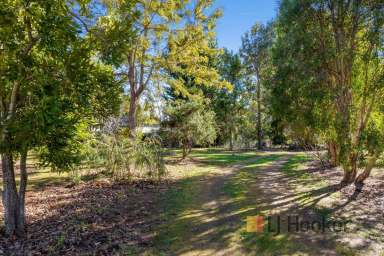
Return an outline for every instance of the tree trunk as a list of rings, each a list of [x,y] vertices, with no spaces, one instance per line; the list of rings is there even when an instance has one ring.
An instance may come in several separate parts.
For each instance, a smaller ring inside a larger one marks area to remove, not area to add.
[[[18,202],[17,223],[17,229],[16,231],[18,236],[24,236],[25,232],[25,195],[27,184],[28,177],[27,170],[27,150],[26,150],[21,153],[20,160],[20,184],[18,196]]]
[[[364,170],[355,180],[355,184],[356,190],[361,191],[364,184],[364,182],[369,176],[371,171],[376,163],[378,155],[373,155],[369,157],[367,164]]]
[[[260,79],[258,75],[257,88],[257,134],[258,146],[257,144],[258,149],[262,149],[262,136],[261,119],[261,88],[259,79]]]
[[[6,234],[9,236],[12,236],[16,234],[17,226],[17,216],[18,198],[16,185],[15,180],[13,160],[12,154],[8,152],[2,153],[2,162],[3,184],[3,191],[2,198],[4,210],[4,221]]]
[[[234,147],[233,137],[233,133],[231,130],[230,135],[230,151],[233,151]]]
[[[24,236],[25,232],[25,195],[27,184],[27,167],[26,163],[27,157],[27,151],[21,152],[20,165],[20,187],[18,193],[15,179],[13,158],[11,153],[3,153],[2,156],[3,184],[3,197],[2,197],[4,209],[4,222],[7,236],[11,236],[16,235],[20,237]]]
[[[187,157],[188,153],[188,147],[186,143],[184,143],[183,146],[182,156],[182,160],[183,160]]]
[[[334,167],[339,166],[338,150],[337,147],[336,143],[333,141],[332,141],[328,143],[328,150],[330,159],[330,163],[331,167]]]
[[[136,118],[137,102],[136,93],[131,91],[130,104],[128,115],[128,127],[130,131],[130,137],[135,137],[136,127]]]
[[[344,168],[344,176],[342,182],[341,180],[341,185],[344,186],[352,183],[355,181],[357,174],[357,161],[358,157],[357,153],[351,153],[349,159],[349,165],[345,167]]]

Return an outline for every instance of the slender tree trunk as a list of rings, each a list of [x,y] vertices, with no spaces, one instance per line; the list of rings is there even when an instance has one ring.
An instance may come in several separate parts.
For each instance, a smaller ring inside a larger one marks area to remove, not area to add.
[[[333,141],[330,141],[328,144],[328,150],[330,159],[330,163],[331,167],[335,167],[339,165],[339,161],[338,154],[337,144]]]
[[[27,168],[27,150],[25,150],[21,153],[20,160],[20,184],[18,196],[17,221],[17,229],[16,231],[18,236],[24,236],[25,232],[25,196],[27,184],[28,177]]]
[[[18,198],[16,185],[15,178],[13,160],[12,154],[10,152],[6,152],[2,154],[2,162],[3,184],[3,189],[2,198],[4,210],[4,221],[6,234],[9,236],[12,236],[16,234],[17,224],[17,214]]]
[[[233,137],[233,133],[231,129],[230,134],[230,151],[233,151],[234,147]]]
[[[356,190],[357,190],[361,191],[364,184],[364,182],[369,176],[371,171],[376,163],[378,156],[375,154],[368,158],[368,161],[366,166],[364,170],[355,180],[355,184]]]
[[[193,143],[190,141],[186,141],[188,142],[183,143],[182,148],[183,148],[182,155],[182,160],[183,160],[191,153],[192,149],[192,147]]]
[[[130,131],[130,137],[135,137],[136,127],[136,118],[137,102],[137,98],[135,93],[132,89],[131,91],[130,104],[129,108],[128,117],[128,127]]]
[[[183,149],[182,154],[182,160],[183,160],[187,157],[188,153],[187,145],[188,144],[184,143],[182,149]]]
[[[260,79],[258,75],[257,88],[257,134],[258,146],[257,144],[258,149],[262,149],[262,136],[261,119],[261,87],[259,79]]]
[[[136,116],[137,106],[140,98],[145,89],[146,89],[149,82],[152,77],[153,71],[155,67],[153,64],[150,69],[146,75],[145,69],[146,65],[145,61],[146,47],[142,47],[141,58],[137,64],[136,56],[134,52],[130,52],[128,58],[128,80],[130,87],[130,104],[128,116],[128,126],[130,130],[130,137],[135,138],[136,127],[137,125],[136,121]],[[148,32],[146,27],[143,35],[146,37]]]
[[[137,90],[136,71],[134,57],[133,53],[131,52],[128,57],[128,65],[129,63],[128,72],[128,78],[130,89],[129,87],[130,93],[130,102],[128,114],[128,121],[129,135],[132,140],[135,136],[136,126],[136,114],[138,95]]]

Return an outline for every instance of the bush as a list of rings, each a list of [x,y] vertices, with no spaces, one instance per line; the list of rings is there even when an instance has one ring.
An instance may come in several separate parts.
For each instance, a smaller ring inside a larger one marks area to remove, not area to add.
[[[190,100],[176,100],[167,105],[165,112],[166,119],[162,124],[165,129],[167,138],[178,143],[183,149],[183,159],[189,154],[193,145],[205,146],[213,143],[217,136],[216,131],[215,115],[213,111],[209,110],[202,102]]]
[[[103,129],[97,131],[91,132],[84,144],[82,152],[83,163],[89,169],[101,169],[115,180],[130,180],[134,177],[147,178],[155,180],[160,180],[165,174],[165,166],[163,156],[163,150],[161,144],[161,140],[157,137],[148,137],[143,139],[141,136],[137,136],[136,139],[129,138],[128,132],[121,128],[116,121],[105,125]]]

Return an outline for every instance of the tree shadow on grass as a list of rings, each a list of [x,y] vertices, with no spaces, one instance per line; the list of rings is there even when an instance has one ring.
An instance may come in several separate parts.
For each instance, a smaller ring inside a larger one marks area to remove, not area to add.
[[[338,183],[332,184],[322,183],[320,178],[308,173],[306,169],[298,170],[298,166],[309,159],[302,155],[283,155],[264,155],[247,163],[243,161],[236,166],[241,169],[233,174],[213,176],[208,179],[204,177],[196,177],[186,184],[195,184],[202,178],[204,187],[193,195],[192,191],[186,189],[187,193],[185,200],[187,207],[179,207],[170,215],[169,220],[162,226],[156,247],[161,249],[167,255],[180,255],[184,254],[199,255],[279,255],[283,254],[290,255],[296,254],[313,255],[338,255],[350,251],[336,241],[340,234],[334,230],[326,230],[322,232],[314,230],[295,232],[289,232],[282,227],[281,233],[277,235],[273,232],[256,233],[249,233],[245,232],[246,217],[261,214],[269,215],[272,219],[278,216],[283,219],[290,215],[299,216],[301,222],[321,222],[324,218],[341,223],[350,220],[342,216],[338,217],[337,212],[354,203],[356,199],[353,195],[347,200],[328,207],[320,206],[319,202],[330,197],[339,191]],[[206,197],[202,196],[197,202],[189,203],[196,197],[196,193],[216,195]],[[216,163],[201,161],[201,165],[210,165]],[[174,205],[184,205],[177,200],[170,203]],[[296,187],[306,188],[303,190],[295,191]],[[209,188],[221,188],[219,192]],[[235,239],[238,235],[241,239]]]
[[[41,254],[46,255],[132,255],[149,254],[180,255],[186,253],[195,253],[195,255],[272,255],[300,253],[314,255],[334,255],[336,246],[332,234],[282,233],[278,235],[270,233],[255,234],[245,232],[246,217],[267,213],[272,217],[297,214],[306,220],[317,220],[324,215],[333,214],[327,209],[320,209],[315,206],[323,198],[328,197],[337,190],[332,184],[297,193],[289,189],[288,182],[295,181],[303,186],[311,184],[308,180],[296,178],[293,174],[280,171],[291,156],[279,155],[265,155],[260,158],[238,163],[238,170],[226,173],[204,174],[181,179],[176,181],[170,180],[159,185],[149,183],[131,184],[86,183],[72,188],[49,188],[37,192],[27,203],[29,216],[28,231],[28,239],[16,242],[0,238],[0,248],[7,255]],[[341,203],[335,211],[350,205]],[[294,169],[295,163],[287,163]]]
[[[295,201],[295,194],[289,193],[286,197],[287,201],[277,205],[271,204],[282,196],[282,191],[287,192],[285,179],[291,179],[279,171],[284,161],[277,160],[285,155],[268,155],[243,165],[239,171],[226,176],[222,175],[211,177],[208,183],[204,183],[208,190],[204,186],[198,193],[216,195],[212,197],[202,197],[194,203],[187,203],[187,207],[181,207],[171,214],[170,221],[163,226],[157,241],[158,246],[167,255],[181,255],[185,254],[198,255],[277,255],[283,253],[311,253],[317,249],[320,253],[329,252],[327,248],[322,248],[319,244],[315,249],[308,247],[298,247],[290,241],[298,237],[287,233],[276,236],[269,234],[261,234],[245,233],[246,216],[253,216],[268,211],[278,210],[283,212],[282,208],[286,207],[286,214],[297,210],[290,200]],[[185,202],[197,198],[189,191]],[[329,192],[329,187],[315,192],[319,195]],[[182,205],[179,200],[183,199],[178,199],[170,205]],[[215,189],[221,190],[219,195]],[[335,245],[328,245],[331,249]],[[259,176],[264,176],[264,180]]]

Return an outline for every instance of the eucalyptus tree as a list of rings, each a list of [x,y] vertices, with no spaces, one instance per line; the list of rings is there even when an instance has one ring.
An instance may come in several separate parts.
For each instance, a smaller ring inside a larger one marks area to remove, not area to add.
[[[245,34],[242,39],[242,46],[240,50],[240,53],[247,71],[247,74],[252,77],[256,84],[256,88],[257,116],[257,130],[258,148],[262,149],[263,139],[262,123],[263,115],[262,111],[263,99],[263,86],[265,86],[270,70],[270,51],[273,39],[273,24],[271,23],[265,25],[257,23],[252,27],[250,31]]]
[[[61,0],[53,1],[34,1],[4,0],[0,5],[0,127],[0,151],[2,159],[3,195],[4,218],[5,228],[8,235],[23,235],[25,227],[25,193],[27,185],[27,156],[30,151],[36,149],[42,161],[54,167],[61,168],[70,168],[72,160],[76,160],[76,145],[71,143],[76,134],[77,126],[84,117],[94,115],[96,110],[107,114],[112,112],[120,92],[119,86],[114,80],[112,69],[97,62],[92,61],[92,50],[87,40],[82,33],[83,29],[74,10],[80,6],[85,7],[85,3]],[[15,161],[18,157],[20,161],[20,184],[17,190],[15,176]]]
[[[359,188],[368,176],[376,160],[383,150],[380,143],[382,134],[382,99],[384,87],[383,42],[384,6],[381,1],[372,1],[316,0],[310,1],[298,0],[296,1],[282,1],[280,9],[280,17],[278,37],[281,43],[277,44],[276,51],[280,53],[282,63],[278,68],[280,86],[276,87],[274,92],[281,92],[290,91],[294,88],[297,99],[293,93],[286,104],[280,103],[281,108],[290,109],[300,115],[305,115],[300,108],[307,107],[310,121],[306,123],[310,128],[315,128],[316,133],[322,133],[326,140],[335,142],[338,157],[344,171],[343,185],[355,182]],[[365,168],[362,174],[357,177],[359,159],[366,159]],[[299,80],[291,77],[298,75],[293,71],[298,71]],[[294,49],[287,49],[284,45],[291,45]]]
[[[213,30],[216,19],[221,15],[217,10],[208,15],[208,11],[213,1],[201,1],[163,0],[159,1],[147,0],[136,0],[132,9],[125,7],[133,1],[128,0],[122,1],[108,1],[113,8],[109,9],[109,14],[102,22],[107,25],[110,20],[116,20],[115,25],[125,27],[124,21],[130,22],[129,16],[136,15],[132,23],[132,28],[135,33],[133,40],[125,42],[113,56],[116,73],[126,82],[129,95],[128,125],[132,136],[134,136],[137,120],[136,114],[140,100],[145,92],[150,89],[151,83],[155,80],[160,79],[162,83],[171,85],[177,90],[184,94],[188,94],[183,81],[168,75],[170,71],[189,76],[193,76],[197,85],[210,86],[210,85],[225,86],[225,82],[218,82],[220,78],[215,69],[208,65],[210,55],[214,56],[218,53],[217,49],[210,47],[209,43],[214,36]],[[119,33],[120,37],[125,38],[124,33]]]

